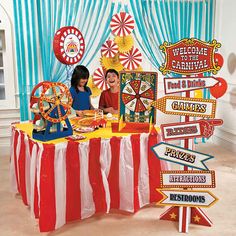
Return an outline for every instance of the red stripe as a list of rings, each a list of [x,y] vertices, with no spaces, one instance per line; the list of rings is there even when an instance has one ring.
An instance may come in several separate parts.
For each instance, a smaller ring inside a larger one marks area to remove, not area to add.
[[[111,153],[111,162],[110,171],[108,176],[108,180],[110,193],[111,202],[110,205],[111,209],[119,209],[120,205],[120,201],[119,182],[119,170],[120,150],[120,144],[121,138],[117,137],[113,137],[110,139]]]
[[[99,138],[89,140],[89,147],[90,151],[89,152],[89,175],[90,183],[92,187],[93,191],[93,198],[95,205],[96,213],[101,212],[106,212],[107,208],[106,201],[105,190],[103,184],[101,170],[100,157],[101,139]]]
[[[20,188],[18,176],[17,160],[17,155],[16,155],[18,140],[19,135],[19,131],[15,130],[14,141],[14,158],[15,172],[17,187],[18,192],[20,193]]]
[[[55,149],[55,145],[51,144],[43,144],[43,148],[44,148],[42,155],[41,161],[40,180],[40,209],[39,224],[40,232],[46,232],[50,231],[55,230],[56,215],[55,196],[55,191],[54,170],[54,161]]]
[[[34,212],[35,218],[39,218],[39,197],[38,188],[37,179],[38,181],[37,177],[37,173],[38,169],[37,170],[37,165],[36,165],[35,170],[35,175],[34,190]],[[37,146],[37,150],[36,152],[38,155],[39,148],[38,144]],[[38,158],[36,156],[36,163],[37,163]],[[33,141],[32,143],[34,143]]]
[[[37,170],[36,168],[35,177],[34,192],[34,212],[35,218],[39,218],[39,204],[38,200],[39,202],[38,195],[37,180]]]
[[[160,161],[155,155],[151,148],[152,147],[158,143],[159,143],[159,136],[155,134],[150,134],[148,140],[148,159],[149,175],[149,179],[150,197],[150,203],[155,202],[156,202],[162,199],[162,195],[158,192],[157,193],[156,188],[160,188],[160,176],[161,166]]]
[[[131,137],[132,151],[133,155],[133,159],[134,177],[134,212],[135,212],[139,209],[140,209],[138,193],[138,179],[139,175],[140,159],[140,134],[136,134],[138,135],[132,135]]]
[[[25,164],[26,152],[24,139],[24,135],[21,131],[20,133],[20,137],[21,141],[19,157],[18,161],[19,171],[19,175],[20,191],[22,198],[23,201],[25,205],[28,205],[27,200],[26,188],[25,173]]]
[[[187,208],[185,207],[183,207],[183,211],[182,224],[182,232],[188,232],[186,231],[186,227],[187,221],[186,223],[187,219]]]
[[[81,202],[80,183],[80,167],[79,154],[78,150],[79,144],[78,142],[69,141],[67,146],[66,157],[66,222],[78,219],[81,219]]]
[[[35,218],[39,218],[39,215],[38,196],[37,179],[37,164],[36,164],[35,169],[35,174],[34,191],[34,212]],[[29,138],[29,144],[30,154],[30,158],[32,158],[32,152],[34,144],[35,144],[37,143],[33,141],[33,140]],[[38,150],[38,145],[36,145],[36,155],[37,155],[39,148]],[[37,163],[37,156],[36,158],[36,163]]]

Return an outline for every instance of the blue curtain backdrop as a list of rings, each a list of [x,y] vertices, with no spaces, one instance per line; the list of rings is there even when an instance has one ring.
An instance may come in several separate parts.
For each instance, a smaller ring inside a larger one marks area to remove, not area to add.
[[[39,82],[44,80],[65,82],[68,70],[73,69],[59,62],[54,56],[52,43],[55,32],[60,28],[64,26],[74,26],[78,28],[84,36],[86,51],[80,63],[92,69],[92,63],[96,56],[101,51],[99,50],[111,33],[109,25],[112,17],[115,13],[120,12],[121,7],[121,3],[116,3],[111,0],[48,0],[13,0],[14,10],[15,35],[17,63],[17,72],[20,102],[20,110],[21,120],[27,120],[31,118],[29,110],[29,101],[30,93],[35,85]]]
[[[85,38],[86,50],[80,64],[83,64],[93,71],[93,62],[98,60],[98,56],[101,46],[109,36],[112,33],[109,26],[112,15],[116,13],[124,10],[133,15],[135,22],[135,26],[134,35],[139,48],[153,66],[154,68],[158,69],[160,64],[164,61],[164,56],[158,48],[165,40],[173,43],[187,37],[194,37],[199,39],[208,41],[213,39],[214,12],[215,6],[215,0],[131,0],[123,1],[101,0],[25,0],[20,1],[13,0],[17,65],[17,71],[20,101],[21,120],[25,120],[30,119],[29,107],[28,105],[30,92],[37,83],[44,80],[57,81],[65,82],[68,70],[73,69],[62,64],[55,58],[52,47],[52,43],[55,32],[61,27],[71,25],[76,27],[81,31]],[[209,94],[206,90],[203,95],[208,98]]]
[[[208,41],[213,39],[214,12],[215,6],[215,0],[130,0],[129,6],[126,6],[126,11],[131,13],[134,17],[136,25],[135,34],[136,39],[142,51],[156,69],[159,69],[160,64],[164,62],[164,56],[158,47],[165,41],[174,43],[184,38],[190,38],[192,37],[200,39],[204,41]]]

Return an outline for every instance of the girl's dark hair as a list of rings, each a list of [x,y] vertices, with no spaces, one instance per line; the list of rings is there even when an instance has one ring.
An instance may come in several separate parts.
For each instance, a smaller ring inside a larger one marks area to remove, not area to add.
[[[78,86],[80,80],[83,79],[88,79],[89,77],[89,72],[87,68],[85,66],[81,65],[77,65],[74,70],[71,78],[71,86],[75,88],[77,92],[78,90],[77,86]],[[85,87],[86,92],[88,92],[87,84],[86,82]]]
[[[119,73],[114,69],[109,69],[106,71],[105,78],[107,78],[108,73],[114,73],[118,76],[116,77],[119,77]]]

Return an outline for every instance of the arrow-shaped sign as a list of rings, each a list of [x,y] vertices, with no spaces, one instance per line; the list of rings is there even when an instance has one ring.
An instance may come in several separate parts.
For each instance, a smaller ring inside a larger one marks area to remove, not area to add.
[[[194,191],[196,190],[183,190],[163,189],[157,189],[157,191],[161,193],[163,195],[163,199],[162,199],[156,204],[165,205],[179,206],[194,207],[205,207],[207,208],[215,204],[218,199],[218,198],[208,191],[200,190]]]
[[[200,120],[188,122],[183,122],[164,124],[160,125],[160,126],[162,133],[163,140],[167,141],[168,140],[184,139],[191,138],[198,138],[203,137],[208,138],[212,135],[214,130],[214,126],[218,126],[223,124],[223,120],[221,119],[213,119],[205,120],[207,119],[202,119]]]
[[[195,77],[171,78],[164,78],[164,84],[165,94],[171,94],[176,93],[189,91],[206,88],[212,87],[218,84],[219,82],[217,79],[212,76],[210,77]]]
[[[188,166],[196,169],[203,170],[208,170],[208,169],[204,162],[212,158],[214,158],[213,156],[194,151],[173,145],[162,142],[152,147],[152,149],[156,156],[160,159],[161,159],[175,163],[182,165]]]
[[[161,178],[160,180],[161,184],[161,188],[215,188],[215,171],[209,171],[189,170],[172,170],[168,171],[161,171]]]
[[[211,99],[193,98],[189,98],[174,96],[168,96],[160,98],[156,101],[152,102],[151,106],[155,107],[161,111],[166,114],[170,114],[177,115],[198,117],[213,118],[215,117],[216,104],[216,100]]]

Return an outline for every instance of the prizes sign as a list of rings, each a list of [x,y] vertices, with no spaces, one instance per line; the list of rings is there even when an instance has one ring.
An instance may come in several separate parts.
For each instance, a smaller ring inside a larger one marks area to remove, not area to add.
[[[174,44],[169,43],[165,42],[159,47],[166,56],[165,64],[164,64],[159,68],[163,75],[165,75],[171,72],[173,72],[184,75],[197,74],[205,72],[211,72],[215,74],[219,71],[221,67],[215,63],[214,58],[215,49],[220,48],[222,45],[215,40],[211,40],[213,41],[208,43],[200,40],[191,38],[192,39],[184,39]]]
[[[152,147],[152,151],[153,151],[157,158],[167,161],[182,165],[201,170],[208,170],[208,169],[204,162],[214,157],[210,155],[202,153],[187,149],[177,146],[162,142],[160,142],[160,143]]]

